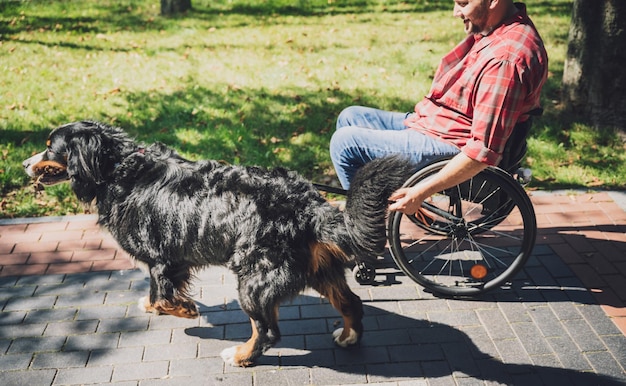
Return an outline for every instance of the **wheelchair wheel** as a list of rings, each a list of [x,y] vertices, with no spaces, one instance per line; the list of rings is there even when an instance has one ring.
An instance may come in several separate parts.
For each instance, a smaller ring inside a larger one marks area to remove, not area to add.
[[[452,296],[471,296],[480,294],[499,287],[520,270],[528,259],[534,246],[537,231],[535,214],[530,200],[520,184],[504,171],[498,168],[489,167],[466,182],[436,194],[423,202],[421,210],[414,216],[408,216],[398,212],[392,212],[389,217],[388,236],[392,256],[399,268],[413,280],[435,293]],[[430,178],[445,166],[448,161],[440,161],[415,173],[403,186],[410,187]]]

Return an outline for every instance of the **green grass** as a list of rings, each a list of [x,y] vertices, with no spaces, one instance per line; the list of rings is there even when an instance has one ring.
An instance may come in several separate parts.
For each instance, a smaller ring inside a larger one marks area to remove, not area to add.
[[[21,161],[41,149],[50,130],[63,123],[83,119],[95,119],[122,127],[143,142],[163,141],[191,159],[209,158],[247,165],[287,166],[314,180],[328,182],[336,180],[328,154],[328,144],[337,114],[347,105],[360,104],[408,112],[428,90],[438,60],[463,37],[461,22],[451,16],[452,1],[344,0],[193,0],[194,10],[183,16],[170,18],[159,17],[158,0],[44,0],[0,2],[0,217],[35,216],[83,212],[65,184],[36,193],[21,168]],[[624,148],[614,135],[598,135],[593,129],[569,120],[557,106],[572,0],[528,0],[528,7],[546,42],[551,60],[551,76],[544,92],[545,115],[537,121],[531,142],[528,163],[533,168],[535,188],[590,187],[597,188],[624,188],[626,172]]]

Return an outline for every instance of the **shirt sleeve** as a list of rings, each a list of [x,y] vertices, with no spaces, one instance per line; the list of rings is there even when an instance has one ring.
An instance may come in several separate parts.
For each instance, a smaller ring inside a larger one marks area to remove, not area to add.
[[[521,113],[524,104],[525,88],[521,73],[516,65],[508,61],[497,61],[486,66],[479,76],[477,83],[477,88],[474,94],[471,136],[461,150],[470,158],[491,165],[496,165],[500,162],[505,145]]]

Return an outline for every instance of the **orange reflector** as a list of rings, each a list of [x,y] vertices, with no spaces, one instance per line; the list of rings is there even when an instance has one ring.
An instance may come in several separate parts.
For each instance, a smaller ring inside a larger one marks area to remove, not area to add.
[[[486,277],[488,272],[486,267],[485,266],[480,264],[475,264],[477,265],[472,266],[470,270],[470,273],[471,277],[477,280],[480,280]]]

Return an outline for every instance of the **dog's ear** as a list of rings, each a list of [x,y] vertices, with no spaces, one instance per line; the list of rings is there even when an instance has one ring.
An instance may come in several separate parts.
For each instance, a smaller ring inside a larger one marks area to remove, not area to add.
[[[101,168],[102,150],[102,142],[98,133],[84,131],[76,134],[69,140],[67,156],[68,173],[71,179],[71,185],[78,198],[84,202],[90,202],[95,198],[98,185],[102,182],[102,172]]]

